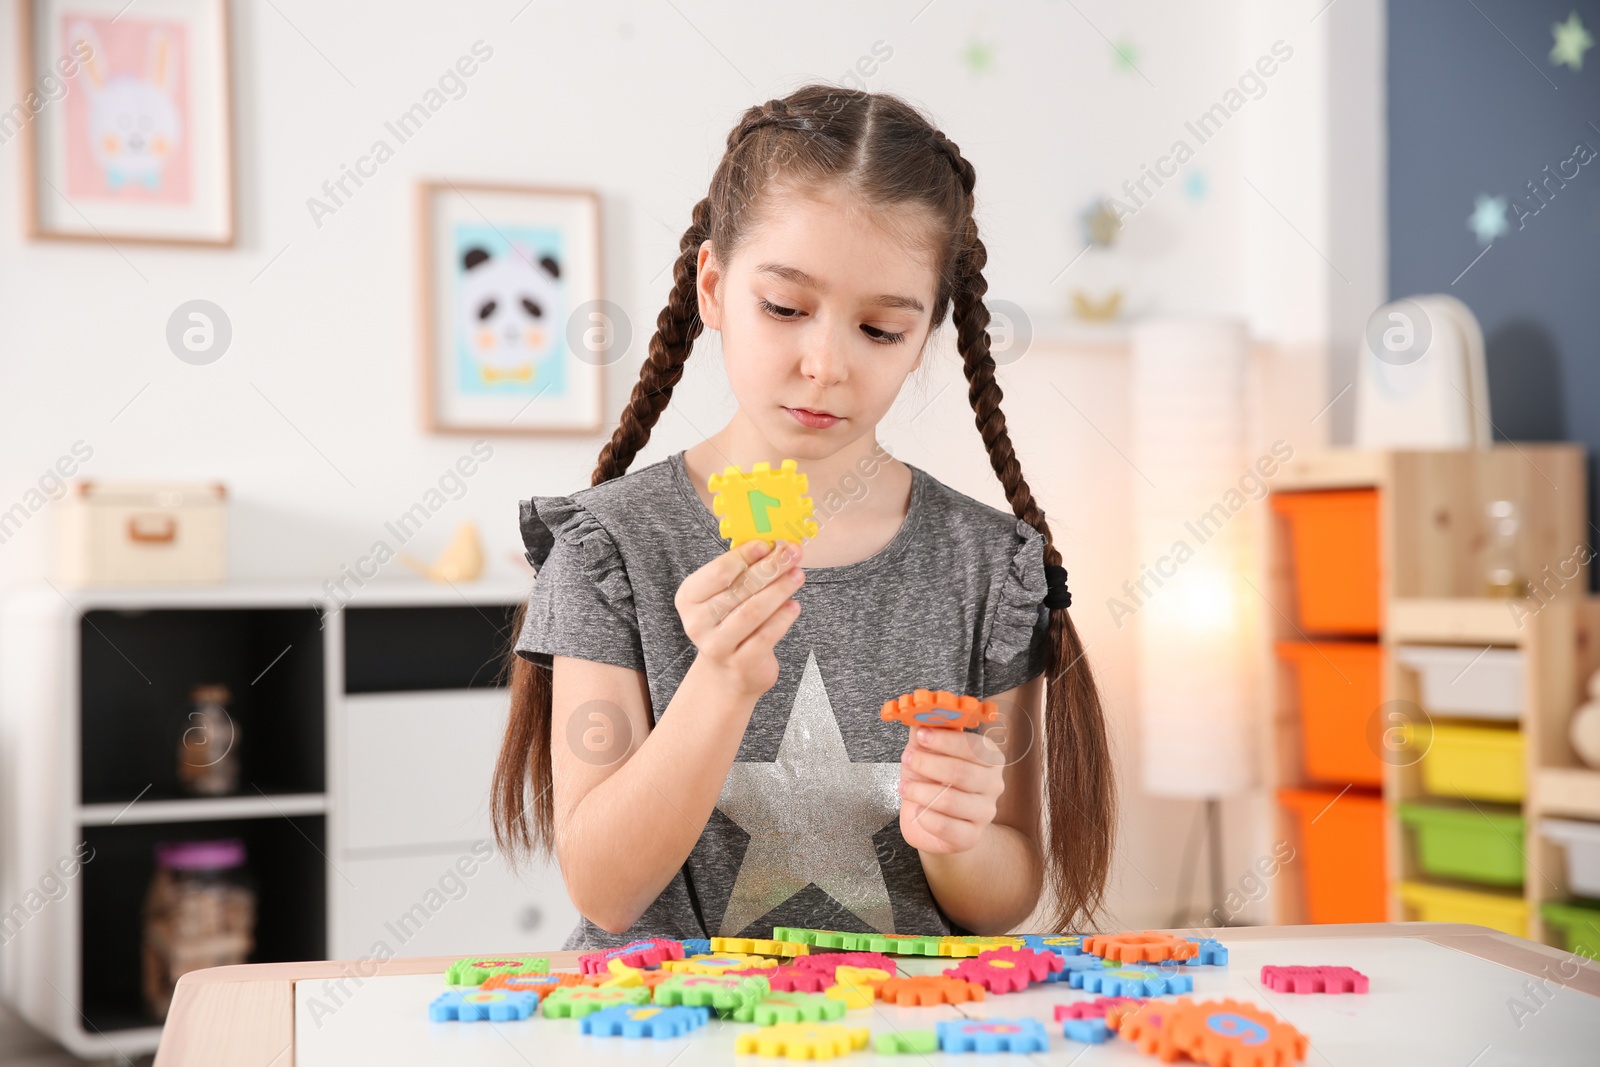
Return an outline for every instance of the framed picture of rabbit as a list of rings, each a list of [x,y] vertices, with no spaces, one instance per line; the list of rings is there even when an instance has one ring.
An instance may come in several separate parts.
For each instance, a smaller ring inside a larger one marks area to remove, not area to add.
[[[632,333],[626,314],[601,294],[600,199],[593,190],[445,181],[418,183],[418,207],[423,423],[433,432],[561,434],[586,435],[601,431],[604,369],[627,354]]]
[[[135,8],[125,0],[18,0],[21,97],[9,111],[0,112],[0,144],[20,136],[24,154],[24,207],[29,237],[114,243],[135,242],[214,247],[234,244],[234,222],[228,0],[142,0]]]

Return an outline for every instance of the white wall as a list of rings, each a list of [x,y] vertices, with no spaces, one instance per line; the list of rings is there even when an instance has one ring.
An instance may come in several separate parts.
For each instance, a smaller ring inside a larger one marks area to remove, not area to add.
[[[418,429],[413,182],[443,178],[595,187],[602,193],[606,293],[632,314],[638,341],[608,383],[612,418],[630,387],[670,281],[665,271],[739,110],[815,78],[836,80],[880,40],[894,52],[868,82],[924,106],[975,163],[991,293],[1029,308],[1041,333],[1054,332],[1072,286],[1126,285],[1134,313],[1182,311],[1244,315],[1257,336],[1301,343],[1312,360],[1327,329],[1326,269],[1240,179],[1244,172],[1290,216],[1325,214],[1328,186],[1304,173],[1325,166],[1320,39],[1339,11],[1309,21],[1323,1],[1114,4],[816,3],[759,19],[734,2],[454,3],[327,4],[281,0],[234,4],[234,79],[240,234],[236,249],[218,252],[26,242],[21,236],[20,140],[0,148],[0,357],[0,508],[9,507],[79,438],[93,447],[89,478],[224,479],[233,494],[232,569],[236,578],[329,577],[357,558],[472,442]],[[1056,381],[1087,418],[1034,387],[1013,390],[1007,409],[1071,570],[1085,631],[1103,630],[1103,601],[1129,575],[1124,375],[1102,356],[1031,356],[1002,379]],[[410,547],[431,556],[462,518],[479,522],[495,569],[515,569],[517,498],[585,486],[603,438],[501,439],[463,498],[434,518]],[[1206,172],[1208,195],[1191,201],[1175,178],[1129,220],[1119,249],[1083,256],[1077,216],[1091,196],[1114,194],[1185,135],[1183,123],[1216,101],[1277,37],[1290,38],[1297,53],[1188,165]],[[305,204],[478,39],[494,49],[461,99],[450,103],[334,216],[315,225]],[[1130,922],[1164,921],[1188,805],[1131,803],[1116,904]],[[962,489],[1003,507],[957,381],[913,432],[884,430],[901,454]],[[696,358],[640,464],[687,446],[720,425],[732,408],[713,337]],[[163,325],[175,305],[200,296],[222,305],[234,323],[233,349],[210,367],[181,364],[164,346]],[[0,590],[49,574],[52,518],[48,507],[0,549]],[[1134,704],[1127,650],[1108,634],[1099,670],[1125,727]],[[16,49],[13,1],[0,16],[0,63],[12,70]],[[901,406],[915,411],[958,371],[949,362]],[[973,41],[992,47],[992,69],[974,73],[962,58]],[[1107,39],[1135,43],[1137,71],[1119,69]],[[1260,150],[1288,130],[1306,149]]]

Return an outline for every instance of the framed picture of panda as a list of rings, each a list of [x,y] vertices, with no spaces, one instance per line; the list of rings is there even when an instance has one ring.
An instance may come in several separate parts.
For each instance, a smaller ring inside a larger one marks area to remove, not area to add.
[[[0,146],[16,135],[22,142],[24,212],[30,238],[114,243],[125,242],[211,247],[234,244],[234,218],[228,0],[151,0],[131,9],[127,0],[18,0],[21,100],[0,122]]]
[[[602,429],[604,367],[624,354],[628,340],[624,317],[602,295],[598,195],[589,190],[442,181],[420,183],[419,194],[424,423],[435,432],[563,434],[595,434]]]

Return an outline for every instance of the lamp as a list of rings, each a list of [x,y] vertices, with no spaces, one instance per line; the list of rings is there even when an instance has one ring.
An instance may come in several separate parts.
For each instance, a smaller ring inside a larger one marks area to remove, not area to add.
[[[1246,329],[1240,320],[1206,318],[1164,318],[1139,322],[1132,330],[1131,408],[1134,518],[1139,565],[1137,575],[1124,588],[1136,613],[1143,788],[1151,795],[1205,800],[1212,896],[1216,905],[1223,899],[1221,798],[1254,786],[1256,765],[1252,748],[1253,683],[1246,637],[1256,603],[1242,576],[1251,538],[1250,519],[1241,515],[1253,499],[1239,483],[1250,474],[1245,445]]]

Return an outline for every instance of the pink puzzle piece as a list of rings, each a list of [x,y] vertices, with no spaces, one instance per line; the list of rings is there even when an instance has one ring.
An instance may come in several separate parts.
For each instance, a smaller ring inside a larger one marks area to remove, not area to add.
[[[1369,983],[1367,976],[1348,966],[1269,966],[1262,966],[1260,979],[1263,984],[1277,992],[1299,994],[1322,993],[1368,993]]]
[[[604,974],[608,972],[610,960],[617,959],[629,967],[639,969],[657,969],[663,960],[684,958],[682,943],[671,939],[654,938],[631,942],[619,948],[596,951],[579,957],[580,971],[585,974]]]
[[[1017,992],[1027,988],[1030,983],[1043,981],[1052,973],[1063,970],[1064,966],[1062,958],[1052,953],[1004,947],[986,951],[942,972],[947,977],[962,979],[978,984],[991,993]]]
[[[762,977],[768,980],[771,990],[778,992],[793,992],[820,993],[834,984],[832,973],[790,965],[782,965],[771,969],[752,968],[725,972],[729,975]]]
[[[824,952],[795,957],[793,965],[823,974],[831,979],[839,966],[847,966],[883,970],[892,975],[897,973],[897,964],[885,954],[871,952]]]
[[[1145,1003],[1145,998],[1134,997],[1113,996],[1111,997],[1098,997],[1088,1000],[1054,1005],[1054,1021],[1061,1022],[1071,1019],[1079,1020],[1104,1018],[1110,1008],[1118,1006],[1132,1006]]]

